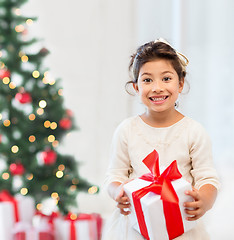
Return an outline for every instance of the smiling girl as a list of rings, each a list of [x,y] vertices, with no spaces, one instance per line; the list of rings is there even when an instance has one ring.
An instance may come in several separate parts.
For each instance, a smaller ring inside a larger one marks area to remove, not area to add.
[[[123,189],[123,185],[130,180],[141,176],[150,171],[141,161],[156,148],[159,155],[161,165],[168,166],[173,160],[177,160],[178,167],[180,172],[185,179],[192,183],[194,190],[184,193],[193,197],[194,202],[184,202],[185,210],[189,216],[187,220],[190,221],[198,220],[196,227],[177,238],[177,240],[203,240],[210,239],[202,223],[201,217],[212,207],[216,197],[219,184],[216,171],[213,166],[211,147],[210,139],[203,127],[197,122],[179,112],[175,107],[179,94],[182,92],[186,75],[186,67],[188,63],[188,59],[183,55],[174,50],[165,40],[160,39],[155,41],[149,42],[138,48],[136,53],[132,55],[129,68],[133,75],[133,80],[127,83],[132,85],[144,105],[147,108],[143,114],[126,119],[119,125],[115,132],[112,143],[110,163],[107,173],[106,180],[106,184],[109,194],[117,203],[117,207],[112,216],[107,222],[103,236],[103,240],[141,240],[145,239],[130,226],[128,216],[130,212],[131,208],[129,201]]]

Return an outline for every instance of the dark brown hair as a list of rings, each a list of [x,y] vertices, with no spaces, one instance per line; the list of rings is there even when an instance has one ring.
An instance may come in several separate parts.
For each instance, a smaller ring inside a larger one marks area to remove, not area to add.
[[[139,72],[142,66],[146,63],[155,60],[160,59],[164,59],[170,61],[171,64],[177,73],[180,81],[185,78],[186,74],[186,71],[185,66],[188,64],[184,62],[184,61],[180,59],[179,55],[170,45],[162,41],[151,41],[141,46],[137,49],[136,53],[131,56],[131,58],[129,66],[129,70],[132,74],[132,80],[127,82],[126,86],[131,83],[137,83],[138,81]],[[181,55],[180,56],[184,57],[185,56]],[[186,57],[185,60],[187,61]]]

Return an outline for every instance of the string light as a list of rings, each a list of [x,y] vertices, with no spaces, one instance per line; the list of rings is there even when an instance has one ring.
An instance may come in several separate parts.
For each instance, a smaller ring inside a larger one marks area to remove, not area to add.
[[[41,100],[39,103],[39,107],[44,108],[47,106],[47,102],[45,100]]]
[[[61,164],[58,166],[58,170],[63,171],[64,171],[65,167],[63,164]]]
[[[71,190],[69,191],[75,191],[77,187],[75,186],[77,185],[71,185],[69,189]]]
[[[7,180],[8,180],[10,176],[9,173],[3,173],[2,175],[2,179]]]
[[[98,189],[97,186],[93,186],[89,188],[88,191],[89,194],[93,194],[97,193]]]
[[[19,147],[15,145],[13,146],[12,146],[11,150],[13,153],[17,153],[19,151]]]
[[[53,131],[54,130],[57,128],[57,123],[56,122],[52,122],[50,125],[50,127]]]
[[[41,115],[45,112],[44,111],[42,108],[38,108],[37,110],[37,114],[40,115]]]
[[[9,127],[11,123],[10,120],[4,120],[3,124],[5,127]]]
[[[15,28],[15,31],[19,33],[24,31],[25,28],[24,27],[21,23],[19,26],[18,24]]]
[[[47,191],[48,189],[48,185],[42,185],[41,189],[43,190],[41,191]]]
[[[29,136],[29,140],[31,143],[35,142],[36,138],[34,135],[30,135],[32,136]]]
[[[76,185],[77,184],[79,183],[79,179],[75,178],[72,180],[72,183]]]
[[[59,89],[58,91],[58,95],[63,96],[63,89]]]
[[[59,193],[54,192],[51,194],[51,198],[56,199],[59,197],[58,194]]]
[[[4,77],[2,81],[3,81],[4,84],[9,84],[10,80],[9,77]]]
[[[58,147],[59,143],[60,142],[56,140],[52,143],[53,147]]]
[[[37,210],[40,210],[38,211],[42,210],[43,204],[39,203],[36,205]]]
[[[49,83],[49,79],[45,77],[42,79],[42,81],[44,84],[48,84]]]
[[[14,10],[15,14],[15,15],[20,16],[21,14],[21,10],[18,8],[17,8]]]
[[[57,171],[56,174],[57,179],[58,178],[62,178],[64,174],[62,171]]]
[[[29,116],[29,120],[33,121],[33,119],[34,121],[36,117],[35,114],[30,114]]]
[[[56,81],[53,79],[50,81],[49,82],[50,85],[54,85]]]
[[[33,20],[31,19],[27,19],[26,22],[27,25],[32,25],[33,24]]]
[[[55,141],[55,136],[53,135],[49,135],[48,137],[48,141],[52,143],[53,142]]]
[[[76,220],[77,219],[77,215],[75,214],[71,214],[70,217],[71,220]]]
[[[36,71],[33,71],[32,75],[34,78],[38,78],[40,75],[39,71],[35,70]]]
[[[28,189],[26,188],[22,188],[20,191],[20,192],[22,195],[26,195],[28,193]]]
[[[27,62],[28,60],[28,56],[24,55],[21,57],[22,62]]]
[[[26,54],[22,51],[20,51],[18,55],[19,55],[20,58]]]
[[[16,88],[16,84],[13,82],[12,81],[9,85],[10,90],[11,89],[15,89]]]
[[[29,174],[27,177],[27,178],[29,181],[33,179],[33,174]]]
[[[48,120],[47,119],[44,123],[44,127],[47,128],[51,127],[50,126],[50,121]]]

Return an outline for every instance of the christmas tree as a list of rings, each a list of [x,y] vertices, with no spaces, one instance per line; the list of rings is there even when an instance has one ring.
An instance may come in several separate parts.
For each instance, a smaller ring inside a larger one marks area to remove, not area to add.
[[[0,0],[0,160],[4,165],[0,177],[0,190],[6,189],[14,195],[18,193],[32,196],[35,200],[37,208],[41,209],[43,200],[50,198],[54,199],[60,211],[65,214],[69,211],[70,207],[76,205],[76,196],[81,191],[86,191],[90,193],[96,193],[98,188],[90,184],[79,176],[77,162],[72,156],[59,153],[58,147],[63,137],[69,132],[76,129],[72,112],[64,107],[64,100],[61,87],[59,85],[59,80],[53,80],[50,76],[48,69],[43,66],[43,60],[49,52],[46,48],[42,48],[32,51],[33,47],[39,40],[29,38],[27,34],[28,28],[37,18],[22,16],[20,8],[27,0]]]

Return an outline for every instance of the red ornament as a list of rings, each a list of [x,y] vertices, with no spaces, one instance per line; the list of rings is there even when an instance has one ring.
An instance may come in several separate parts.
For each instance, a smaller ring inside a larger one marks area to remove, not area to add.
[[[24,92],[22,93],[18,93],[15,95],[15,99],[19,101],[19,102],[23,104],[28,103],[30,103],[32,100],[31,96],[28,92]]]
[[[72,121],[68,118],[66,117],[62,119],[59,121],[59,126],[63,129],[67,130],[71,128],[72,124]]]
[[[10,76],[11,74],[9,70],[4,69],[0,69],[0,79],[2,79],[6,77],[10,78]]]
[[[43,56],[47,56],[49,54],[49,50],[45,48],[42,48],[39,52],[40,55]]]
[[[20,163],[11,163],[9,169],[11,174],[14,175],[23,175],[25,171],[25,170],[24,166]]]
[[[47,165],[52,165],[56,162],[57,158],[57,156],[56,152],[52,151],[54,150],[49,149],[41,153],[41,157],[43,161],[44,164]]]

